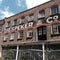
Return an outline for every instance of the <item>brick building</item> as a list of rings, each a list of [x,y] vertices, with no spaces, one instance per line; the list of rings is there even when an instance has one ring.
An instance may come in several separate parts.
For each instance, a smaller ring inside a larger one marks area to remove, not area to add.
[[[37,51],[35,50],[39,51],[37,50],[41,51],[40,50],[44,52],[45,51],[51,51],[48,53],[52,52],[54,52],[50,54],[52,54],[52,56],[50,60],[57,59],[58,57],[58,60],[60,59],[60,45],[59,47],[60,43],[60,0],[52,0],[50,1],[49,1],[45,3],[35,7],[22,12],[12,16],[4,19],[0,21],[0,55],[5,51],[3,50],[8,50],[13,49],[11,50],[16,50],[15,57],[16,55],[16,59],[17,59],[18,53],[21,49],[22,52],[22,50],[26,50],[26,51],[28,50],[35,51],[33,50]],[[44,58],[44,53],[42,53],[42,54]],[[42,60],[42,58],[40,59]]]

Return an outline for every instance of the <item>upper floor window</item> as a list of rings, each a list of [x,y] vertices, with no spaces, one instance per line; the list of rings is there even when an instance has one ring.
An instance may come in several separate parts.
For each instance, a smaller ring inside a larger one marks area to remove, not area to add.
[[[4,41],[7,41],[8,39],[8,34],[5,34],[4,37]]]
[[[6,27],[10,27],[10,22],[6,22]]]
[[[13,22],[13,25],[17,25],[17,20],[16,18]]]
[[[38,18],[41,18],[45,17],[45,11],[43,10],[41,11],[39,11]]]
[[[52,34],[60,34],[60,24],[56,24],[52,25],[51,35]]]
[[[30,14],[28,18],[28,21],[30,21],[34,20],[34,14]]]
[[[20,23],[24,23],[25,21],[25,17],[21,17],[20,22]]]
[[[18,39],[22,39],[23,37],[23,31],[19,31],[18,35]]]
[[[0,24],[0,29],[2,29],[2,24]]]
[[[32,38],[33,34],[32,28],[31,30],[30,28],[27,32],[27,38]]]
[[[51,14],[55,14],[58,13],[58,6],[56,5],[57,6],[52,6],[51,9]]]
[[[13,40],[15,35],[14,31],[13,33],[11,33],[10,41],[11,40]]]

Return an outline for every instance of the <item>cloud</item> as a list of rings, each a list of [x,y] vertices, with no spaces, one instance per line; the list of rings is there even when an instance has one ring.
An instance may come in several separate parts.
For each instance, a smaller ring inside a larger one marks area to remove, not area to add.
[[[27,7],[28,9],[38,5],[43,3],[47,1],[50,1],[48,0],[41,0],[43,1],[39,0],[26,0]]]
[[[17,6],[21,7],[22,3],[21,5],[21,0],[16,0],[16,2]]]
[[[0,4],[1,4],[3,0],[0,0]]]
[[[10,11],[9,12],[9,7],[7,7],[3,10],[0,10],[0,14],[1,14],[0,18],[2,19],[6,17],[9,17],[15,14],[13,13]]]

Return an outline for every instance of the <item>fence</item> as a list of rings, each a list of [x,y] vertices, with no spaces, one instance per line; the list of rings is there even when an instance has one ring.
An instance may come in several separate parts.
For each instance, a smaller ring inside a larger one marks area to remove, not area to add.
[[[42,54],[43,54],[42,50],[36,49],[27,49],[23,50],[19,50],[18,56],[18,60],[43,60],[43,58]],[[45,60],[60,60],[60,50],[45,50]],[[8,60],[15,60],[16,56],[16,50],[11,50],[13,49],[9,50],[5,50],[3,56],[4,54],[5,59]]]

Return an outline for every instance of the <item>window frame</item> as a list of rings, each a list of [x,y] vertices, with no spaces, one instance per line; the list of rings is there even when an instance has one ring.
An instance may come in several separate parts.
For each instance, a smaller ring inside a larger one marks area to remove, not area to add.
[[[24,16],[20,18],[20,24],[23,24],[25,21],[25,17]]]
[[[44,18],[45,16],[45,10],[41,10],[40,12],[39,10],[38,17],[39,18]]]
[[[13,20],[13,25],[16,26],[17,24],[17,19]]]
[[[10,40],[14,40],[15,36],[15,32],[12,32],[10,36]]]
[[[29,13],[28,20],[29,21],[33,21],[34,19],[34,13],[30,14]]]
[[[51,35],[55,35],[60,34],[59,30],[60,31],[59,29],[60,25],[60,24],[55,24],[51,26]],[[54,27],[56,30],[54,32]],[[55,32],[56,32],[56,33],[55,34]]]
[[[9,37],[8,38],[8,34],[4,34],[4,38],[3,41],[7,41]]]
[[[18,39],[23,39],[23,31],[19,31],[18,34]]]
[[[51,7],[50,12],[51,15],[53,15],[58,13],[58,10],[60,10],[58,9],[58,5],[55,5]],[[54,11],[52,11],[54,9]],[[55,10],[56,9],[56,10]]]
[[[32,38],[33,36],[33,29],[28,29],[27,32],[27,38]]]
[[[8,22],[6,22],[6,27],[10,27],[10,21]]]

